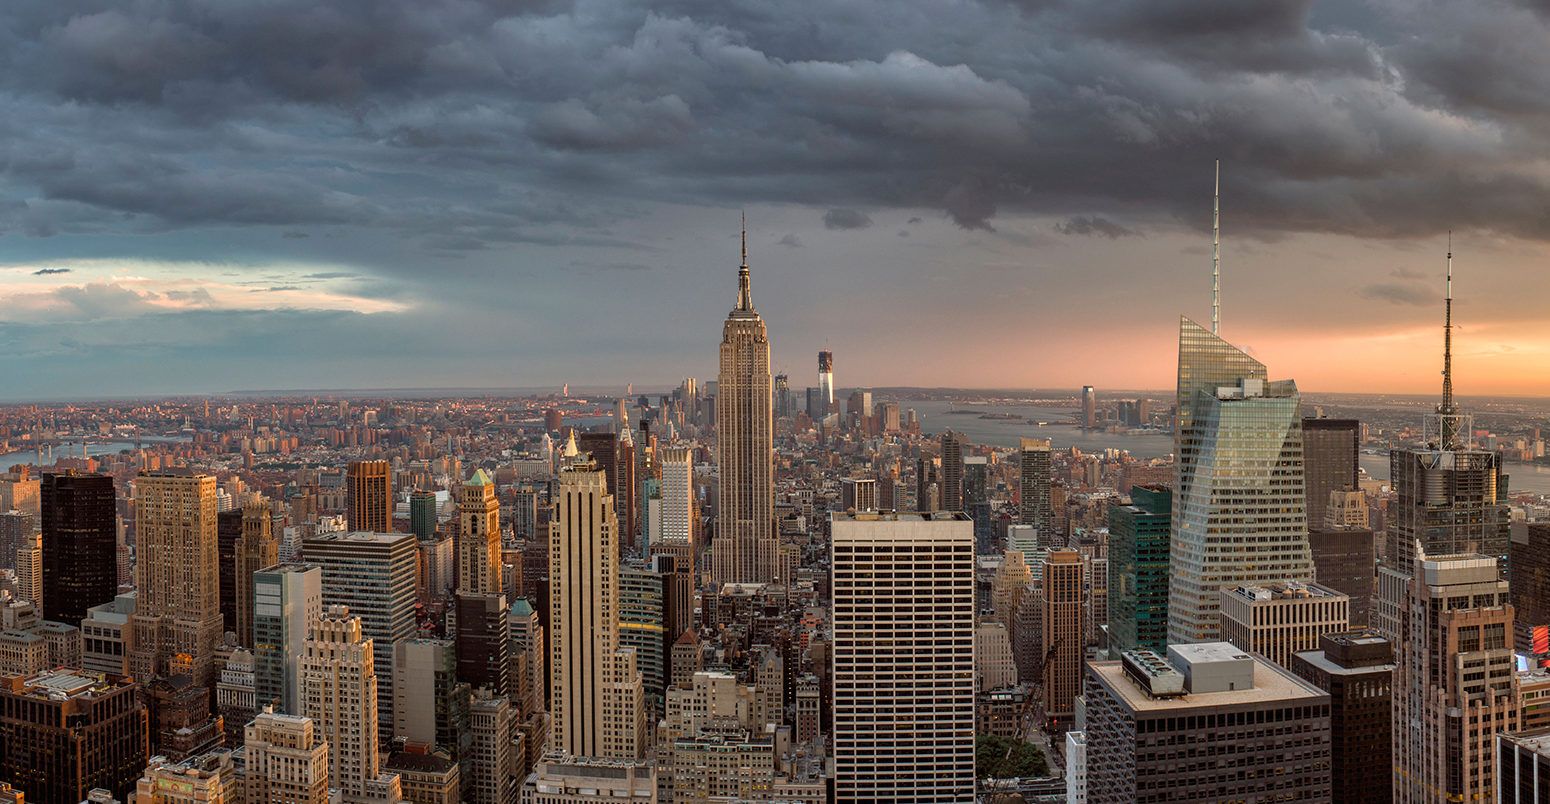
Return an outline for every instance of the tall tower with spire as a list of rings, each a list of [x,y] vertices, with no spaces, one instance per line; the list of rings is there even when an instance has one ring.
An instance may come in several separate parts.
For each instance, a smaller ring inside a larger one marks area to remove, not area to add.
[[[769,342],[764,322],[752,305],[744,224],[737,304],[725,321],[720,351],[716,404],[719,487],[719,511],[712,550],[711,575],[715,583],[776,581],[778,545],[773,512],[773,442],[772,379]]]

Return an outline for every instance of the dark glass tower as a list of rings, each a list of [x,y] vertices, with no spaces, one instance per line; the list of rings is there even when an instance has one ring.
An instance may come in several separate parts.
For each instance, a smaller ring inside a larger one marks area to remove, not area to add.
[[[79,626],[89,607],[111,602],[117,593],[116,509],[114,480],[109,475],[72,472],[43,475],[40,491],[43,555],[42,562],[44,618]]]

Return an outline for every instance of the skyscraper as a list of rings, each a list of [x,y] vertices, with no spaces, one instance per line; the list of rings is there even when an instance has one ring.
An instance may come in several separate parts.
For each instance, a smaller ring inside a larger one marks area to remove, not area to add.
[[[633,651],[619,649],[619,559],[613,499],[607,495],[604,473],[587,462],[578,462],[561,472],[556,487],[550,542],[550,616],[547,630],[550,649],[551,677],[552,748],[567,755],[627,759],[638,759],[642,753],[643,690]]]
[[[1085,648],[1083,606],[1083,562],[1081,554],[1073,549],[1058,549],[1047,552],[1042,570],[1042,641],[1045,651],[1042,661],[1042,711],[1047,723],[1058,730],[1063,730],[1071,725],[1074,715],[1074,700],[1081,690]]]
[[[138,697],[139,685],[129,678],[59,668],[28,678],[17,678],[0,689],[0,705],[8,714],[0,720],[0,743],[6,747],[0,754],[0,777],[25,794],[26,801],[41,804],[75,804],[86,800],[87,793],[94,788],[109,790],[120,800],[127,800],[146,765],[148,750],[146,709]]]
[[[1392,752],[1393,717],[1392,704],[1394,652],[1392,643],[1368,630],[1321,635],[1318,650],[1295,653],[1288,668],[1303,679],[1328,692],[1331,698],[1331,777],[1333,800],[1353,804],[1391,804],[1393,779]]]
[[[135,648],[130,663],[132,673],[138,680],[184,671],[199,685],[214,688],[214,655],[222,640],[223,622],[220,610],[216,530],[216,478],[182,468],[141,473],[133,485],[137,511],[137,608],[132,618]]]
[[[1424,444],[1419,448],[1391,450],[1390,463],[1396,498],[1390,505],[1386,547],[1386,565],[1401,573],[1412,574],[1418,545],[1428,555],[1476,553],[1497,558],[1497,570],[1507,577],[1510,535],[1506,500],[1506,477],[1501,473],[1497,454],[1472,447],[1473,417],[1462,412],[1454,402],[1451,371],[1451,250],[1448,254],[1442,401],[1423,422]]]
[[[329,745],[317,733],[313,721],[303,716],[261,712],[245,728],[245,768],[244,799],[252,804],[327,804],[329,784]]]
[[[1306,517],[1310,530],[1325,526],[1325,509],[1329,504],[1331,491],[1347,491],[1359,488],[1359,471],[1360,423],[1354,419],[1304,418],[1302,424],[1304,435],[1304,464]]]
[[[1423,552],[1412,559],[1410,576],[1385,568],[1379,580],[1387,592],[1396,584],[1403,588],[1398,609],[1398,632],[1392,639],[1396,647],[1394,683],[1394,801],[1399,804],[1446,801],[1494,801],[1494,734],[1518,729],[1520,713],[1510,635],[1514,618],[1506,581],[1501,580],[1495,558],[1477,555],[1448,555],[1431,558]]]
[[[1020,443],[1019,461],[1020,477],[1019,524],[1034,526],[1039,546],[1047,546],[1053,533],[1053,511],[1051,506],[1052,458],[1050,441],[1041,439],[1021,438]]]
[[[88,608],[111,602],[117,593],[116,550],[116,502],[113,478],[107,474],[44,473],[40,488],[42,543],[42,607],[44,619],[79,626]]]
[[[661,479],[660,491],[661,507],[661,535],[664,543],[687,548],[686,561],[691,562],[698,553],[699,544],[698,531],[698,508],[695,504],[692,453],[688,447],[675,446],[663,448],[660,453]]]
[[[359,532],[321,534],[303,542],[303,558],[322,569],[322,598],[324,606],[345,605],[352,616],[360,619],[363,631],[376,650],[375,662],[384,668],[391,667],[393,643],[415,635],[415,592],[417,573],[417,541],[411,533],[395,534]],[[391,737],[392,711],[392,675],[385,672],[382,677],[380,694],[376,698],[380,711],[377,721],[387,737]]]
[[[300,669],[306,694],[303,700],[303,715],[313,721],[318,739],[328,743],[329,778],[331,786],[339,789],[344,802],[397,802],[401,796],[398,777],[381,773],[378,734],[378,679],[375,670],[372,639],[363,635],[361,618],[351,615],[346,606],[332,605],[326,611],[306,643]]]
[[[423,541],[432,539],[437,530],[438,523],[437,508],[437,500],[435,492],[424,490],[416,490],[410,494],[410,512],[411,530],[419,540]]]
[[[952,430],[944,431],[941,440],[941,467],[940,478],[941,510],[952,512],[963,512],[963,441],[961,436]]]
[[[499,520],[499,503],[496,498],[494,481],[481,468],[461,487],[459,500],[460,528],[457,546],[459,571],[458,591],[475,594],[497,594],[501,592],[501,534]]]
[[[773,434],[772,429],[770,351],[765,324],[752,305],[745,233],[737,303],[725,322],[720,351],[716,404],[719,487],[719,506],[711,572],[715,582],[769,582],[776,579],[778,546],[773,511]]]
[[[823,411],[826,415],[834,406],[834,396],[833,354],[830,350],[823,350],[818,353],[818,376],[820,400],[823,406]]]
[[[392,533],[391,468],[387,460],[351,461],[347,469],[347,526],[350,531],[361,531],[377,533]]]
[[[840,803],[945,804],[974,801],[974,526],[964,514],[850,514],[831,513],[833,588],[833,723],[834,801]],[[929,607],[918,607],[916,599],[931,600]]]
[[[277,564],[253,574],[254,685],[256,707],[271,706],[279,713],[298,716],[301,712],[300,660],[304,652],[306,639],[322,617],[322,569],[309,564]]]
[[[1169,623],[1169,643],[1214,642],[1220,639],[1220,588],[1231,585],[1312,580],[1313,571],[1305,521],[1299,396],[1293,381],[1267,382],[1264,366],[1187,318],[1181,318],[1179,363],[1177,448],[1179,488],[1173,502]]]
[[[1168,628],[1170,529],[1172,514],[1172,491],[1163,486],[1134,486],[1131,491],[1132,504],[1111,503],[1109,510],[1108,602],[1108,638],[1111,658],[1117,658],[1124,650],[1144,648],[1161,653],[1166,651]]]
[[[254,645],[254,573],[278,563],[278,543],[273,534],[273,517],[267,504],[255,502],[242,507],[240,514],[240,533],[235,552],[236,565],[234,577],[235,593],[235,630],[239,646],[251,649]]]
[[[1082,415],[1082,427],[1095,427],[1097,422],[1096,413],[1096,394],[1093,386],[1083,386],[1081,395]]]

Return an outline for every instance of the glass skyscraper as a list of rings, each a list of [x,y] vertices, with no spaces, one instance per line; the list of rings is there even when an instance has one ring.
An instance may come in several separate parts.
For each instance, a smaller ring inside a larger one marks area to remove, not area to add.
[[[1110,655],[1116,659],[1123,650],[1143,648],[1165,653],[1168,637],[1169,567],[1172,491],[1164,486],[1135,486],[1131,492],[1132,504],[1112,503],[1109,509],[1108,614]]]
[[[1179,488],[1173,504],[1170,567],[1169,643],[1214,642],[1220,639],[1219,599],[1221,586],[1311,579],[1313,573],[1306,526],[1300,400],[1294,381],[1267,382],[1265,366],[1187,318],[1182,318],[1180,334],[1177,447]]]

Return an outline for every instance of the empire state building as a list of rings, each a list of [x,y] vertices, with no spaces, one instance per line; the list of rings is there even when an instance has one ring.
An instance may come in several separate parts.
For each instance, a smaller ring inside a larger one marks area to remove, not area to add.
[[[711,572],[713,582],[759,583],[776,581],[778,545],[773,514],[773,454],[772,381],[769,346],[765,324],[752,305],[745,230],[743,238],[743,262],[739,270],[738,302],[725,321],[720,351],[716,413],[719,474],[719,513],[712,551]]]

